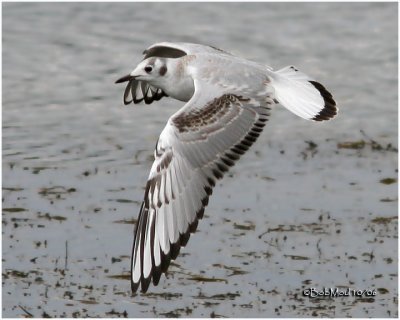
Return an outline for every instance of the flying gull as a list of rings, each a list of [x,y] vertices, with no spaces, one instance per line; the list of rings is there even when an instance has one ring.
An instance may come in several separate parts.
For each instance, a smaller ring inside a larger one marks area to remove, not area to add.
[[[166,272],[171,260],[176,258],[182,246],[187,244],[190,234],[194,233],[207,205],[215,184],[258,138],[267,120],[272,106],[278,103],[300,117],[312,121],[331,120],[337,113],[336,104],[331,95],[321,84],[292,66],[275,71],[270,67],[235,56],[218,48],[196,44],[161,42],[153,45],[143,52],[144,58],[130,74],[119,79],[116,83],[127,82],[123,100],[125,104],[143,102],[149,104],[167,96],[187,103],[170,117],[158,140],[154,154],[155,159],[150,172],[135,232],[131,264],[131,286],[134,293],[141,284],[141,291],[146,292],[152,279],[154,285],[158,284],[162,273]]]

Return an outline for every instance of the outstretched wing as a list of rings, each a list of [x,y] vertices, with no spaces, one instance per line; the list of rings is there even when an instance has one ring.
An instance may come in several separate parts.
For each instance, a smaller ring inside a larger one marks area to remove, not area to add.
[[[226,55],[231,55],[231,54],[223,50],[213,46],[205,45],[190,43],[178,42],[174,43],[170,42],[161,42],[152,45],[143,52],[145,59],[153,56],[171,58],[178,58],[182,57],[186,55],[192,55],[200,53],[216,53]]]
[[[158,101],[163,97],[168,95],[164,91],[158,88],[152,86],[146,82],[134,79],[130,79],[126,87],[124,94],[124,104],[126,105],[132,103],[137,104],[143,101],[147,104],[151,104],[154,101]]]
[[[146,187],[144,198],[135,232],[132,257],[132,274],[131,281],[133,293],[137,290],[140,284],[142,292],[146,292],[151,280],[157,285],[162,273],[166,272],[171,260],[177,257],[181,246],[185,246],[191,233],[195,232],[198,222],[202,217],[216,180],[222,178],[224,174],[256,140],[267,120],[270,100],[261,105],[258,101],[236,93],[216,92],[216,87],[204,89],[205,84],[195,81],[196,90],[191,100],[180,110],[170,118],[158,141],[155,152],[155,158]]]

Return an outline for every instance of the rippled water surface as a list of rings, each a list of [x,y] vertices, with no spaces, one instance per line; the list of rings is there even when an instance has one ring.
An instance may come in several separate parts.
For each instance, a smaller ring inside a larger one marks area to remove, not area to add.
[[[3,122],[2,311],[4,317],[86,317],[153,317],[157,316],[214,317],[286,317],[311,316],[397,317],[397,238],[397,134],[397,4],[239,3],[122,3],[3,3]],[[263,134],[255,145],[218,185],[198,229],[157,287],[152,286],[147,294],[130,295],[129,268],[134,223],[140,206],[156,140],[168,118],[183,104],[166,98],[150,106],[124,107],[122,102],[123,86],[114,84],[115,80],[132,69],[141,58],[141,52],[152,43],[166,41],[188,41],[213,45],[241,56],[279,68],[291,63],[316,78],[332,91],[340,107],[340,116],[330,123],[318,124],[304,121],[280,107],[275,108]],[[311,298],[303,296],[303,290],[310,288],[321,290],[325,287],[376,291],[374,296],[329,298],[325,297]]]

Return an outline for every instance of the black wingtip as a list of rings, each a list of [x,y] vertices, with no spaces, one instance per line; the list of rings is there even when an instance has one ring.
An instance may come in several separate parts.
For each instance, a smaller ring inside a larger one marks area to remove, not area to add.
[[[146,293],[148,289],[151,282],[151,276],[150,276],[147,278],[142,277],[141,282],[141,291],[142,293]]]
[[[320,121],[329,120],[333,118],[337,115],[338,111],[338,109],[334,100],[331,93],[321,84],[319,82],[313,81],[309,81],[320,93],[323,98],[325,103],[324,107],[312,120],[316,121]]]
[[[127,75],[122,77],[115,81],[115,84],[126,82],[131,80],[135,78],[129,74]]]
[[[135,294],[139,286],[140,282],[136,283],[134,283],[131,279],[131,288],[132,294]]]
[[[160,278],[162,274],[161,265],[159,266],[154,268],[153,273],[153,283],[155,286],[158,285]]]
[[[133,100],[128,101],[126,100],[122,101],[124,102],[124,105],[128,105],[128,104],[132,103]]]

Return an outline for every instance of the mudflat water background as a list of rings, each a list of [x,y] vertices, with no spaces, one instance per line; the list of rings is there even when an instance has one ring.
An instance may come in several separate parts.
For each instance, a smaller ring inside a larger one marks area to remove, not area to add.
[[[203,3],[85,3],[3,3],[2,143],[3,147],[2,198],[2,316],[7,317],[153,317],[157,316],[214,317],[347,317],[397,317],[398,289],[397,107],[397,4],[273,3]],[[131,70],[142,57],[141,52],[151,44],[162,40],[195,42],[213,45],[247,58],[279,68],[292,64],[324,84],[334,95],[340,108],[340,116],[328,123],[312,123],[298,118],[279,106],[273,110],[270,121],[256,144],[218,185],[198,229],[157,287],[152,286],[147,294],[130,295],[129,268],[134,223],[140,206],[156,140],[168,118],[183,104],[166,98],[150,106],[122,106],[123,85],[114,85],[114,81]],[[376,291],[376,296],[307,298],[301,293],[308,288],[336,288]]]

